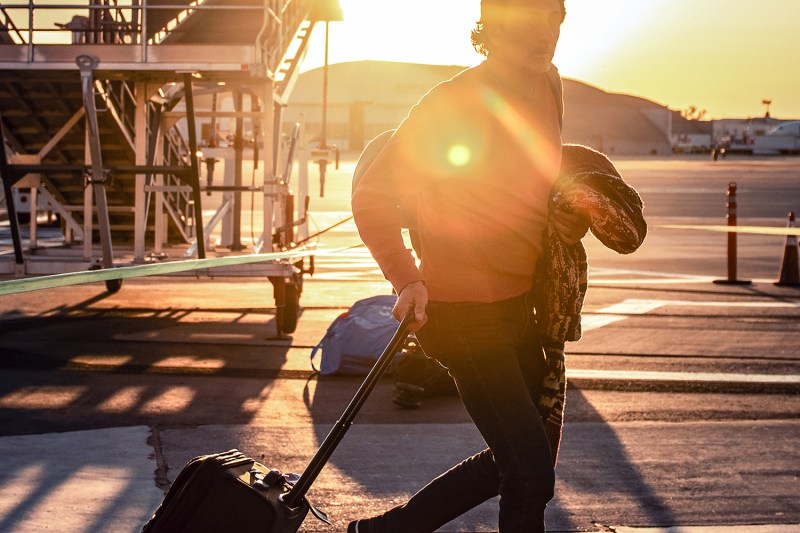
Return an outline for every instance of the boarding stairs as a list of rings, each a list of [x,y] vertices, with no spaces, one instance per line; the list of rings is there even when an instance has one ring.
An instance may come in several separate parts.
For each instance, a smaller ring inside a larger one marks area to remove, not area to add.
[[[33,185],[39,180],[42,193],[59,206],[73,237],[85,226],[82,206],[85,202],[88,168],[90,164],[81,82],[74,65],[64,64],[65,54],[84,52],[106,52],[107,59],[100,54],[100,68],[110,61],[125,68],[97,73],[93,82],[103,165],[110,176],[105,184],[112,242],[127,243],[134,240],[136,201],[136,181],[134,175],[124,170],[136,166],[188,167],[191,163],[189,143],[175,126],[153,133],[160,125],[154,117],[173,111],[176,102],[165,98],[165,88],[147,97],[147,142],[136,145],[135,121],[137,112],[136,81],[153,75],[174,86],[158,57],[162,50],[171,50],[164,57],[173,58],[175,49],[203,51],[207,45],[249,45],[255,49],[244,58],[258,58],[260,63],[237,65],[237,70],[263,71],[273,84],[275,101],[285,106],[312,29],[307,17],[310,2],[282,0],[151,0],[147,10],[128,10],[117,4],[90,4],[104,9],[89,10],[86,19],[98,21],[94,27],[61,25],[71,30],[72,46],[33,45],[28,41],[36,35],[16,24],[6,8],[0,14],[6,46],[0,46],[0,108],[10,165],[48,166],[47,173],[31,173]],[[188,240],[196,238],[195,196],[180,175],[161,173],[160,191],[170,220],[170,237]],[[223,86],[230,64],[208,65],[218,60],[214,56],[203,60],[212,80]],[[119,50],[133,48],[150,50],[131,65],[125,65]],[[153,231],[152,194],[146,195],[148,231]],[[150,194],[157,176],[147,172],[145,186]],[[8,54],[10,48],[29,48],[29,53]],[[188,70],[199,71],[198,65],[187,64]],[[14,62],[14,58],[27,57],[26,62]],[[231,75],[241,81],[241,71]],[[171,71],[173,59],[166,60]]]
[[[305,223],[307,184],[300,188],[300,201],[295,202],[284,172],[289,143],[280,136],[281,110],[287,104],[313,29],[312,10],[315,0],[112,0],[91,0],[69,12],[59,5],[21,4],[0,6],[0,119],[4,150],[0,150],[0,177],[12,232],[14,267],[8,270],[8,251],[0,250],[0,275],[28,276],[162,260],[165,244],[179,242],[199,259],[206,256],[205,238],[221,216],[203,221],[203,191],[260,194],[263,201],[263,232],[255,253],[287,250],[294,245],[295,231]],[[34,260],[43,254],[35,239],[36,217],[31,217],[29,242],[23,244],[11,187],[30,189],[32,196],[43,195],[60,218],[64,235],[63,250],[83,242],[80,260],[42,267]],[[236,122],[236,137],[226,153],[226,168],[240,168],[246,156],[263,172],[263,186],[249,187],[238,181],[220,186],[201,181],[200,120],[216,120],[217,115]],[[195,107],[196,96],[228,93],[239,103],[232,112]],[[265,275],[288,285],[302,280],[302,264],[277,264]],[[255,146],[243,150],[242,124],[246,119],[252,125]],[[240,200],[230,203],[228,217],[242,209]],[[229,251],[241,251],[234,241]],[[276,302],[285,298],[276,291]],[[117,252],[124,247],[125,260]]]
[[[11,147],[10,162],[25,165],[47,165],[48,172],[32,176],[27,185],[39,187],[39,194],[46,195],[51,206],[56,206],[67,229],[72,229],[69,240],[82,240],[85,213],[83,207],[87,181],[85,110],[80,79],[72,72],[57,71],[44,73],[34,72],[19,77],[5,76],[0,81],[0,107],[7,144]],[[133,123],[136,105],[131,84],[124,80],[95,80],[94,88],[103,164],[110,169],[125,169],[136,165]],[[135,180],[131,173],[112,173],[106,186],[112,240],[116,243],[132,243],[134,235]],[[165,196],[173,224],[169,225],[171,237],[188,239],[193,234],[192,201],[187,191],[176,190]],[[164,136],[164,159],[168,165],[180,165],[187,160],[188,146],[178,131],[173,129]],[[148,216],[148,230],[153,231],[154,214],[151,210]],[[168,184],[177,185],[177,180],[173,174],[165,174]],[[150,113],[154,113],[157,103],[149,102]],[[95,230],[94,241],[100,239]],[[94,210],[95,226],[97,214]]]

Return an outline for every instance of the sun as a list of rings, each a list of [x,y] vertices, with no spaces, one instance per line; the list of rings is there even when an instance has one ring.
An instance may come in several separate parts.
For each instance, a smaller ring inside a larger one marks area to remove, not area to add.
[[[474,66],[484,59],[471,46],[469,33],[480,16],[480,0],[349,0],[340,0],[345,20],[329,24],[329,63],[359,60],[380,60],[417,63]],[[563,74],[581,78],[591,78],[591,73],[608,60],[615,50],[630,45],[646,31],[648,24],[664,6],[665,0],[616,0],[612,2],[598,2],[594,0],[568,0],[567,6],[568,11],[554,61]],[[320,24],[315,28],[309,52],[301,69],[308,70],[323,65],[324,27]]]
[[[617,0],[613,2],[598,2],[594,0],[568,0],[567,5],[567,16],[563,24],[554,62],[562,73],[582,79],[591,79],[598,69],[602,69],[604,64],[614,60],[614,52],[622,48],[635,46],[637,39],[643,38],[643,33],[647,31],[653,18],[657,17],[665,0]]]
[[[340,0],[345,20],[329,24],[329,63],[359,60],[375,60],[472,66],[483,60],[472,48],[469,35],[480,15],[480,0],[405,0],[401,2],[385,0]],[[325,33],[323,24],[318,24],[314,31],[307,56],[301,69],[305,71],[322,65]]]

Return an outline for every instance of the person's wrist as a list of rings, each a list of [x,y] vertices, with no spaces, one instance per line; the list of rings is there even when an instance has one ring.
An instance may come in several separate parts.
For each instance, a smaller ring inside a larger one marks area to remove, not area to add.
[[[404,286],[398,291],[398,294],[402,294],[402,292],[409,288],[418,284],[421,284],[424,288],[425,284],[424,280],[416,280],[408,283]]]

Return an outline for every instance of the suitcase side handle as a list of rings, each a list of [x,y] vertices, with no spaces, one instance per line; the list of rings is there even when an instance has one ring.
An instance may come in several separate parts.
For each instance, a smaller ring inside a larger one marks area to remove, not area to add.
[[[409,326],[415,319],[413,310],[408,311],[391,340],[366,377],[350,403],[324,440],[300,478],[291,490],[284,496],[284,501],[289,508],[296,508],[300,503],[344,436],[369,395],[372,391],[388,368],[396,353],[401,349],[407,335]]]

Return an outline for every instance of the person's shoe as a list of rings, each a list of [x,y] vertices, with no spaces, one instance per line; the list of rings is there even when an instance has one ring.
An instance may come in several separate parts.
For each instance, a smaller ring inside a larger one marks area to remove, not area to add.
[[[347,533],[365,533],[359,530],[359,526],[358,524],[359,520],[355,520],[355,521],[350,522],[347,529]]]

